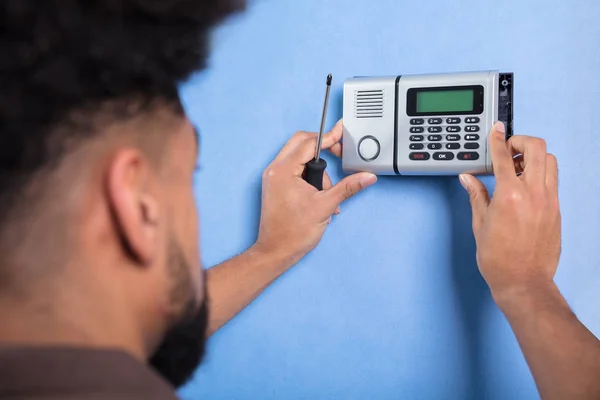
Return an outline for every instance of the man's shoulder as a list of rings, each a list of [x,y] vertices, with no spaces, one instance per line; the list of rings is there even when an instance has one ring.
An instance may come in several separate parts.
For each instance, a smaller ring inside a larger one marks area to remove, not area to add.
[[[176,394],[172,387],[149,367],[126,353],[118,350],[107,350],[67,347],[0,347],[0,398],[5,399],[15,398],[24,399],[87,399],[91,400],[104,399],[119,400],[123,399],[168,400],[177,400]]]

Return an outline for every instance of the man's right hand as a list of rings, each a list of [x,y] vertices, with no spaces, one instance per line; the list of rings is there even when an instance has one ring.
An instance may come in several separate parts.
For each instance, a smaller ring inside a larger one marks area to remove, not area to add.
[[[561,221],[558,196],[558,174],[556,157],[546,152],[546,143],[542,139],[524,136],[513,136],[506,142],[503,123],[499,122],[493,128],[489,138],[494,171],[497,183],[491,202],[485,186],[477,179],[469,175],[460,176],[461,182],[469,193],[473,216],[473,229],[477,245],[477,260],[481,273],[488,284],[496,301],[501,305],[504,299],[549,285],[552,286],[561,250]]]
[[[517,135],[505,141],[503,124],[496,124],[490,135],[490,147],[497,184],[492,200],[480,181],[469,175],[461,176],[461,181],[469,193],[473,212],[473,228],[477,245],[477,259],[480,271],[490,287],[494,299],[510,324],[527,361],[542,399],[547,400],[583,400],[600,399],[600,341],[577,319],[553,281],[561,251],[561,221],[558,197],[558,173],[556,158],[546,152],[546,143],[541,139]]]

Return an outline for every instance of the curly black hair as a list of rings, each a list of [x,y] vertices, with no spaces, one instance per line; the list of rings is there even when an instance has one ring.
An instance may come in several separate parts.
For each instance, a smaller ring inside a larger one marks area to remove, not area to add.
[[[20,190],[34,173],[57,162],[63,154],[66,140],[94,134],[94,129],[72,126],[68,129],[57,129],[69,124],[73,113],[90,116],[104,104],[114,102],[124,105],[131,101],[150,103],[158,99],[179,105],[178,86],[193,73],[205,68],[210,46],[209,42],[210,30],[226,17],[245,8],[245,1],[239,0],[0,0],[0,211],[0,224]],[[58,130],[67,131],[69,136],[55,134]]]

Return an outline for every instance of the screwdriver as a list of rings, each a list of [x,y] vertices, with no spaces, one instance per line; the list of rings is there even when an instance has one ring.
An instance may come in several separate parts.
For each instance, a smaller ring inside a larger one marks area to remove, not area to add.
[[[304,174],[304,180],[313,186],[318,190],[323,190],[323,180],[324,172],[327,166],[326,160],[320,158],[322,139],[328,105],[330,89],[332,80],[332,74],[327,75],[325,102],[324,103],[320,129],[317,140],[316,151],[314,159],[313,159],[306,164]]]

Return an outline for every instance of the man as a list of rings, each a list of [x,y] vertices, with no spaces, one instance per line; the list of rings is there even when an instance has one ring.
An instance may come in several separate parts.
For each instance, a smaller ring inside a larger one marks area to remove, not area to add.
[[[301,179],[304,165],[313,155],[316,134],[300,132],[293,136],[264,173],[261,225],[256,243],[245,253],[205,272],[200,263],[199,236],[192,181],[198,150],[197,136],[179,101],[177,88],[189,75],[205,66],[210,30],[226,16],[244,6],[233,0],[100,0],[83,2],[8,0],[1,2],[0,65],[0,233],[0,398],[38,399],[175,399],[174,389],[185,383],[202,360],[205,339],[232,318],[269,285],[315,247],[343,201],[376,182],[376,177],[367,173],[351,175],[334,186],[326,176],[324,192],[317,191]],[[490,135],[497,185],[492,201],[481,183],[471,175],[460,178],[470,195],[479,266],[495,299],[513,327],[544,398],[594,398],[599,396],[600,348],[597,339],[574,317],[552,281],[560,255],[560,222],[556,159],[547,153],[543,140],[518,136],[505,143],[500,123]],[[324,137],[323,146],[338,157],[342,151],[340,122]]]

